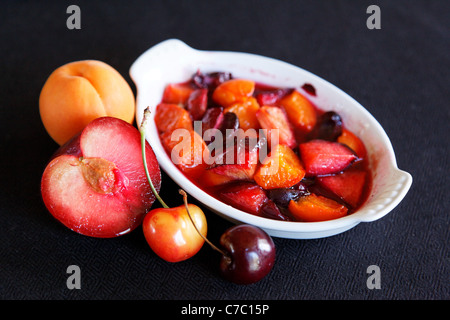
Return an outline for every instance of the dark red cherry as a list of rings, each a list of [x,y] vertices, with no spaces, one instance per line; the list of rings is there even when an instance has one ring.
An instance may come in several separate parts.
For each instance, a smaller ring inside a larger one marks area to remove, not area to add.
[[[306,188],[306,186],[300,183],[298,186],[290,188],[279,188],[268,190],[267,194],[270,199],[280,207],[287,208],[291,200],[296,200],[300,197],[309,194],[309,192]]]
[[[314,86],[308,83],[306,83],[301,87],[307,92],[309,92],[307,93],[313,96],[316,96],[316,90]]]
[[[231,112],[227,112],[224,114],[224,118],[222,123],[220,129],[223,133],[224,134],[226,134],[226,130],[228,129],[234,131],[238,129],[239,127],[239,119],[235,113]]]
[[[291,221],[292,219],[288,216],[286,215],[280,210],[275,202],[269,199],[261,206],[260,212],[263,217],[284,221]]]
[[[192,76],[192,83],[199,88],[205,88],[211,90],[212,90],[216,87],[222,83],[231,79],[232,79],[232,74],[228,72],[221,72],[201,73],[199,70],[197,73]]]
[[[314,130],[315,139],[320,139],[330,141],[335,141],[342,133],[342,127],[343,125],[342,120],[339,114],[333,111],[328,111],[323,114],[319,117],[318,122]]]
[[[237,284],[251,284],[259,281],[265,277],[272,269],[275,261],[276,252],[274,243],[272,239],[266,232],[259,228],[251,225],[244,224],[231,227],[223,233],[220,239],[220,243],[226,254],[221,256],[220,269],[224,278]]]

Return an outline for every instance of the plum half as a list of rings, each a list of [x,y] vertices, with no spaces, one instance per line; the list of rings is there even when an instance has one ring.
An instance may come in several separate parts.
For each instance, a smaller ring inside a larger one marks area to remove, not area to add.
[[[94,120],[85,127],[83,131],[66,144],[60,147],[45,169],[41,181],[41,191],[43,202],[51,214],[64,225],[74,231],[84,235],[101,238],[111,238],[125,234],[133,230],[142,223],[143,218],[155,201],[155,197],[148,183],[142,159],[140,133],[134,126],[122,120],[112,117],[102,117]],[[155,188],[159,192],[161,184],[161,174],[159,165],[150,145],[146,141],[146,158],[149,172]]]

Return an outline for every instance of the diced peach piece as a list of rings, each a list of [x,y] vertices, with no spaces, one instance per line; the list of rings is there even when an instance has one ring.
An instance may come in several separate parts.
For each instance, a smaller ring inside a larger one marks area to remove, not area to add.
[[[285,145],[279,144],[273,148],[264,162],[258,167],[254,177],[254,179],[258,185],[265,189],[287,188],[296,184],[302,180],[305,175],[305,171],[299,159],[292,149]]]
[[[361,140],[354,133],[347,129],[343,129],[342,134],[338,137],[337,142],[347,145],[350,148],[356,153],[358,157],[362,159],[366,157],[367,153],[365,146]]]
[[[254,91],[255,87],[254,81],[243,79],[233,79],[222,83],[213,91],[212,99],[218,104],[225,107],[229,106],[234,103],[242,100],[247,97],[251,97]]]
[[[167,131],[171,131],[178,128],[182,128],[186,129],[191,130],[193,129],[192,122],[188,111],[177,104],[161,103],[157,106],[154,120],[157,127],[160,133],[163,133]]]
[[[240,101],[233,103],[229,107],[225,108],[224,113],[231,112],[235,113],[239,120],[240,127],[244,130],[253,129],[257,130],[260,126],[256,114],[260,107],[257,101],[254,97],[247,97]]]
[[[331,199],[311,193],[309,195],[301,197],[297,201],[291,200],[289,204],[289,209],[291,213],[294,217],[300,221],[308,222],[312,222],[325,221],[339,218],[345,216],[349,210],[345,206]]]
[[[291,148],[292,148],[296,145],[296,141],[295,137],[294,132],[285,113],[281,108],[273,106],[263,106],[256,112],[256,116],[261,127],[261,128],[266,129],[269,131],[276,129],[279,135],[278,138],[280,144],[284,144]],[[267,136],[270,144],[271,132],[267,132]]]
[[[162,102],[164,103],[177,104],[181,104],[185,105],[186,104],[188,100],[190,95],[194,90],[189,83],[175,83],[171,84],[168,84],[165,89],[163,95]]]
[[[298,128],[304,132],[310,132],[314,127],[316,123],[317,119],[316,112],[314,107],[309,100],[300,93],[295,90],[293,92],[281,99],[279,103],[285,110],[290,121],[294,126]]]
[[[167,131],[161,135],[161,140],[173,163],[183,172],[192,177],[197,177],[205,172],[209,162],[209,151],[204,141],[200,135],[193,130],[181,129],[176,129],[171,131]]]

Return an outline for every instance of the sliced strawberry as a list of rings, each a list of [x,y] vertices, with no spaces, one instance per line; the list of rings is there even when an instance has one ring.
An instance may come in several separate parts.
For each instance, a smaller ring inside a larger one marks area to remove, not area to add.
[[[256,183],[265,189],[288,188],[300,182],[305,175],[305,171],[299,159],[292,149],[282,144],[277,144],[270,152],[268,156],[258,168],[254,176]]]
[[[311,193],[310,194],[302,197],[295,201],[291,200],[289,204],[289,209],[291,213],[294,217],[300,221],[310,222],[314,222],[330,220],[339,218],[345,216],[349,210],[345,206],[335,201],[325,197]]]
[[[236,208],[255,215],[260,215],[260,211],[262,206],[268,199],[267,195],[261,187],[251,182],[241,182],[237,183],[234,183],[227,185],[220,191],[219,195],[222,200],[226,203]]]
[[[341,135],[337,138],[337,142],[339,142],[346,145],[350,148],[356,153],[358,157],[362,159],[366,157],[367,153],[365,146],[361,140],[352,132],[349,130],[344,128]]]
[[[366,172],[361,170],[347,170],[343,172],[343,173],[331,176],[321,177],[317,179],[317,182],[323,187],[337,196],[341,198],[344,202],[348,204],[354,208],[359,205],[362,197],[366,180]]]
[[[345,169],[358,159],[351,149],[340,143],[316,139],[300,144],[299,147],[300,154],[308,176],[316,176],[333,174],[341,171]]]
[[[192,125],[192,121],[189,114],[187,110],[176,104],[160,103],[156,109],[156,113],[154,119],[156,126],[161,134],[167,131],[171,131],[178,128],[182,128],[186,129],[191,130],[193,129]]]
[[[286,112],[289,119],[294,126],[300,129],[304,132],[310,132],[314,127],[316,123],[317,119],[316,112],[314,107],[310,101],[300,93],[295,90],[293,92],[281,99],[279,103],[283,108]]]
[[[295,136],[288,119],[284,111],[278,107],[270,106],[263,106],[256,112],[256,116],[262,129],[266,129],[271,132],[268,132],[267,136],[270,138],[272,130],[278,130],[278,139],[280,144],[283,144],[291,148],[292,148],[296,145],[296,141]]]
[[[164,89],[162,101],[164,103],[178,104],[181,104],[185,105],[187,102],[190,95],[194,89],[189,83],[174,83],[166,86],[165,91]]]
[[[205,113],[207,108],[208,98],[208,90],[206,89],[196,89],[190,94],[188,99],[187,101],[186,108],[191,116],[192,120],[201,120]]]
[[[259,129],[259,123],[255,113],[259,110],[260,106],[257,101],[254,97],[248,97],[240,101],[236,102],[225,108],[224,113],[231,112],[236,114],[239,120],[240,127],[244,130],[251,129]]]

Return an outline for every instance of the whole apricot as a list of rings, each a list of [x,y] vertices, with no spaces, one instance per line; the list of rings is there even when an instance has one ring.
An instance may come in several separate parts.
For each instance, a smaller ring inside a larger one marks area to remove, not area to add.
[[[76,134],[85,128],[88,123],[97,118],[105,116],[116,117],[132,124],[135,116],[135,98],[130,86],[117,70],[103,62],[95,60],[84,60],[68,63],[58,68],[50,74],[41,91],[39,101],[40,116],[45,128],[50,136],[61,146]]]

